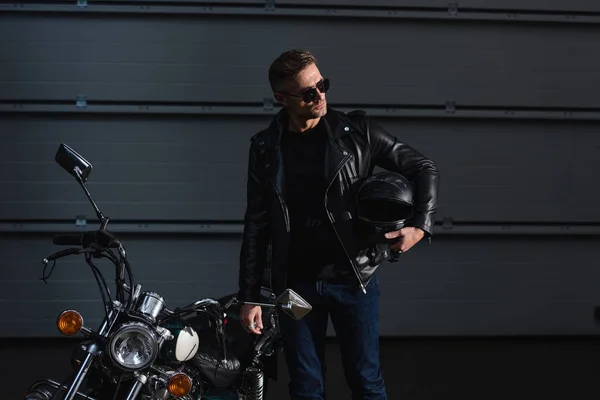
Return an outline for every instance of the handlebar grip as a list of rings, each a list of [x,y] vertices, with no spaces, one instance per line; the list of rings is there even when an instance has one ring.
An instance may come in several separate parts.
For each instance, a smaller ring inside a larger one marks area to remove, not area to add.
[[[44,261],[46,263],[63,257],[80,253],[81,249],[77,248],[69,248],[71,249],[67,249],[59,251],[45,258]]]
[[[92,243],[93,243],[96,237],[96,231],[91,231],[78,234],[58,234],[53,237],[53,243],[56,245],[66,245],[88,247]]]

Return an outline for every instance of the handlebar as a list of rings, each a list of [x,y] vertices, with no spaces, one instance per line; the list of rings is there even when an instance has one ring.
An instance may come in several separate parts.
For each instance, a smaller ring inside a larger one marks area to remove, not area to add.
[[[48,275],[46,272],[46,268],[49,263],[63,257],[85,253],[86,257],[86,262],[92,269],[101,292],[104,304],[112,303],[110,292],[106,284],[105,278],[98,268],[94,265],[92,259],[99,258],[105,258],[112,262],[116,268],[115,281],[117,288],[117,300],[124,304],[129,308],[133,307],[132,293],[130,293],[129,299],[125,299],[125,292],[124,287],[126,275],[128,277],[132,287],[133,285],[133,277],[125,249],[121,243],[115,235],[105,229],[104,223],[100,229],[93,231],[89,231],[73,234],[58,234],[53,236],[53,243],[56,245],[61,245],[82,246],[77,248],[72,248],[59,251],[43,259],[44,269],[42,280],[46,282],[54,269],[54,265]],[[111,249],[118,249],[119,256],[117,256]],[[108,316],[108,311],[105,306],[106,311]]]
[[[163,322],[174,317],[181,317],[194,312],[207,312],[212,315],[217,319],[222,321],[225,316],[224,309],[220,302],[212,298],[204,298],[196,301],[186,306],[179,308],[174,311],[166,309],[164,310],[166,315],[160,322]]]
[[[118,248],[119,242],[114,234],[104,229],[100,229],[96,231],[88,231],[77,234],[58,234],[53,237],[53,243],[56,245],[79,245],[83,247],[88,247],[94,244],[97,244],[103,247],[110,248]]]
[[[42,260],[46,264],[57,259],[68,256],[78,254],[84,251],[83,249],[77,248],[71,248],[63,250],[62,250],[52,254]]]
[[[91,245],[95,241],[97,236],[95,231],[90,231],[77,234],[58,234],[53,237],[53,244],[58,245],[67,245],[87,247]]]

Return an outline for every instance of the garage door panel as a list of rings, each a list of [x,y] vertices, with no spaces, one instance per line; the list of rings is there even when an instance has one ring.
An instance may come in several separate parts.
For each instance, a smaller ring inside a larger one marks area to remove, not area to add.
[[[592,237],[513,237],[509,236],[481,237],[437,236],[431,245],[419,244],[401,257],[400,264],[384,264],[379,273],[382,296],[381,332],[404,332],[401,334],[448,334],[452,335],[473,334],[567,334],[571,333],[592,334],[597,330],[592,317],[594,307],[600,304],[600,293],[594,283],[600,281],[600,274],[595,265],[596,239]]]
[[[482,237],[436,236],[430,246],[424,242],[402,255],[400,263],[383,265],[378,274],[381,290],[381,335],[479,335],[528,334],[591,334],[596,328],[592,319],[593,307],[600,302],[600,294],[593,285],[600,280],[595,263],[596,239],[592,237]],[[147,288],[165,294],[169,306],[174,307],[204,296],[222,296],[236,291],[240,237],[217,237],[174,238],[156,237],[124,237],[137,280]],[[1,278],[9,278],[5,273],[15,261],[19,271],[10,282],[3,281],[0,285],[6,295],[4,302],[17,311],[2,324],[9,330],[0,330],[5,336],[12,326],[31,327],[34,319],[44,324],[51,318],[48,330],[25,331],[24,335],[42,336],[54,333],[54,317],[65,308],[81,309],[87,320],[99,320],[102,315],[101,304],[88,267],[82,264],[78,270],[74,258],[58,263],[49,284],[38,281],[41,271],[39,259],[58,247],[51,245],[50,235],[0,241],[0,251],[8,256],[0,262]],[[75,288],[68,279],[83,280],[83,286]],[[111,268],[102,269],[110,278]]]
[[[355,21],[345,19],[234,19],[218,16],[191,18],[145,16],[141,18],[131,16],[115,19],[100,15],[89,16],[84,22],[70,15],[50,14],[10,14],[1,24],[0,37],[11,37],[0,68],[3,74],[1,100],[74,100],[77,95],[86,95],[89,100],[117,101],[198,102],[259,102],[271,96],[266,75],[269,64],[284,48],[303,47],[312,49],[321,61],[323,73],[333,79],[329,98],[332,103],[444,105],[448,101],[455,101],[457,105],[551,107],[598,107],[600,103],[588,88],[600,82],[595,72],[600,66],[600,58],[590,58],[588,50],[598,39],[597,30],[585,25],[571,26],[510,24],[499,30],[494,23],[457,25],[453,22],[422,23],[417,21],[365,20],[357,36]],[[282,47],[262,45],[273,41],[272,32],[277,32]],[[398,52],[389,52],[390,48],[401,48],[400,64]],[[71,40],[73,31],[79,32],[78,41]],[[39,37],[40,30],[47,33],[42,42]],[[359,51],[362,57],[347,57]],[[322,37],[328,37],[328,44],[323,44]]]
[[[177,143],[165,138],[163,142],[149,143],[144,143],[143,139],[146,134],[142,132],[137,134],[141,140],[137,143],[133,140],[129,143],[119,143],[95,142],[93,136],[80,137],[74,141],[65,140],[59,135],[48,137],[44,143],[22,143],[14,142],[10,149],[6,148],[0,153],[6,161],[14,161],[18,162],[47,160],[52,162],[61,141],[66,143],[95,165],[94,160],[99,161],[101,165],[103,161],[122,163],[158,163],[167,159],[184,167],[190,164],[201,162],[206,164],[234,162],[239,161],[240,152],[248,152],[250,131],[243,131],[238,134],[238,141],[235,145],[227,143],[219,143],[218,139],[211,143],[209,138],[203,143],[196,143],[192,140]],[[210,137],[209,133],[204,133],[204,137]],[[86,137],[90,141],[85,141]],[[121,126],[120,130],[124,130]]]
[[[456,221],[561,222],[587,222],[600,220],[600,214],[584,199],[596,198],[600,195],[591,183],[600,170],[600,160],[595,155],[600,147],[600,138],[595,133],[597,123],[583,123],[495,120],[486,121],[444,120],[402,120],[385,118],[380,122],[388,131],[434,160],[440,171],[440,206],[437,218],[451,217]]]
[[[0,178],[7,190],[0,193],[0,219],[73,219],[76,214],[92,215],[92,210],[76,182],[53,161],[58,144],[65,141],[95,165],[88,185],[102,209],[115,220],[173,219],[178,220],[241,220],[245,207],[246,164],[251,136],[268,125],[271,117],[179,117],[66,115],[61,117],[13,117],[0,120],[3,127],[10,135],[3,136],[0,151],[3,162]],[[462,222],[587,222],[600,220],[600,211],[590,199],[598,198],[598,189],[593,183],[600,170],[598,123],[584,123],[496,120],[430,120],[374,117],[377,121],[400,140],[408,143],[434,160],[441,172],[441,186],[438,220],[449,217]]]
[[[96,162],[86,156],[94,166],[89,182],[90,187],[96,186],[100,184],[107,185],[129,183],[135,176],[135,183],[139,184],[166,183],[185,183],[189,182],[182,173],[183,169],[193,172],[212,171],[216,168],[221,172],[224,179],[238,181],[241,173],[245,180],[245,171],[241,172],[239,160],[235,162],[219,161],[214,162],[198,161],[171,163],[159,160],[155,161],[141,161],[133,160],[129,162],[118,161],[110,162]],[[0,181],[7,182],[26,182],[34,179],[40,182],[52,182],[58,184],[67,184],[72,185],[72,179],[54,160],[45,162],[3,162],[5,168],[0,170]],[[138,153],[136,158],[144,155]]]
[[[4,281],[0,285],[4,292],[10,291],[13,286],[17,285],[24,292],[18,297],[25,302],[31,302],[43,298],[50,299],[54,302],[59,302],[63,305],[68,302],[76,303],[97,301],[101,310],[102,298],[97,283],[93,281],[71,281],[57,280],[50,278],[47,285],[39,281],[30,280],[26,281]],[[166,300],[168,308],[182,307],[202,297],[206,297],[209,292],[200,292],[193,296],[199,286],[210,288],[210,296],[220,296],[238,291],[236,283],[229,276],[222,279],[211,278],[206,272],[206,277],[200,280],[192,281],[173,280],[166,269],[160,281],[136,280],[145,290],[152,291],[160,289],[159,294]],[[114,277],[110,274],[105,274],[106,283],[114,281]],[[113,301],[115,298],[115,289],[112,282],[110,288]]]
[[[216,182],[207,184],[202,182],[197,182],[193,184],[177,183],[166,183],[154,182],[150,184],[125,182],[123,183],[91,184],[87,187],[93,194],[94,199],[98,204],[109,203],[124,203],[128,202],[135,203],[145,202],[154,203],[168,203],[177,199],[182,203],[190,202],[198,204],[197,196],[201,194],[205,203],[218,202],[222,199],[233,199],[239,192],[239,188],[226,185],[220,185]],[[77,201],[86,196],[73,178],[73,183],[55,184],[51,183],[27,184],[12,184],[16,191],[12,193],[6,192],[0,193],[0,202],[14,203],[31,201],[35,201],[35,197],[31,193],[38,192],[53,193],[54,201],[61,203]]]
[[[136,279],[158,280],[165,276],[160,267],[174,274],[188,276],[201,276],[206,267],[212,273],[220,270],[227,271],[233,264],[236,269],[239,262],[239,253],[231,252],[232,246],[239,246],[240,238],[204,236],[200,238],[196,237],[147,237],[124,234],[119,236],[125,245]],[[2,250],[12,250],[5,252],[6,256],[0,260],[4,268],[8,269],[11,263],[19,263],[19,268],[23,268],[27,262],[36,269],[41,256],[45,256],[64,247],[52,245],[52,235],[41,235],[19,236],[17,241],[9,235],[1,236],[0,245]],[[72,269],[78,268],[76,264],[81,263],[82,270],[89,271],[89,267],[84,263],[84,257],[71,256],[57,261],[56,273],[69,275],[66,271],[60,272],[59,264]],[[106,260],[102,259],[97,262],[109,267],[110,263]],[[197,258],[191,256],[197,251]],[[203,244],[198,249],[194,250],[199,244]],[[177,265],[180,269],[172,269]],[[115,273],[109,269],[107,273]]]
[[[171,3],[189,5],[195,5],[204,3],[208,3],[212,5],[216,4],[221,5],[237,5],[241,4],[248,5],[264,5],[264,0],[213,0],[209,1],[189,0],[179,0],[175,1],[169,0],[128,0],[127,3],[158,3],[162,5]],[[104,3],[117,3],[115,4],[123,3],[123,0],[103,0]]]
[[[487,301],[481,302],[417,301],[409,301],[396,304],[386,317],[382,312],[380,326],[380,335],[385,336],[511,336],[582,335],[597,335],[597,326],[593,321],[593,309],[598,302],[581,302],[549,303],[541,300],[537,303],[524,304],[516,301],[512,303]],[[334,335],[330,327],[330,334]]]
[[[510,10],[555,11],[569,10],[576,11],[600,11],[600,6],[592,0],[572,0],[567,3],[560,0],[477,0],[468,0],[460,2],[460,9],[466,8]],[[442,0],[373,0],[369,1],[363,0],[278,0],[276,5],[289,6],[320,6],[367,7],[380,7],[401,8],[405,7],[424,8],[435,8],[448,9],[448,3]],[[264,0],[214,0],[207,3],[223,6],[230,5],[265,5]],[[158,0],[130,0],[129,3],[153,3],[170,4],[170,1]],[[194,5],[199,2],[195,0],[180,0],[175,3],[186,5]],[[122,0],[105,0],[104,3],[122,3]]]
[[[466,10],[472,8],[483,10],[517,10],[540,11],[600,11],[600,6],[592,0],[577,0],[566,2],[559,0],[530,0],[526,1],[520,0],[464,0],[459,3],[459,10]],[[449,9],[449,2],[441,0],[373,0],[369,1],[363,0],[278,0],[276,4],[302,6],[321,6],[364,7],[375,8],[379,7],[400,8],[409,7],[421,9],[426,8],[434,8],[445,10]]]
[[[14,317],[5,319],[4,323],[13,322],[18,323],[21,321],[42,321],[46,322],[50,318],[50,329],[58,332],[56,328],[56,317],[63,311],[67,309],[76,309],[81,313],[85,320],[90,319],[100,322],[104,315],[102,304],[102,299],[98,295],[98,299],[80,299],[77,301],[70,300],[41,298],[34,300],[26,300],[19,297],[9,300],[0,300],[0,304],[5,308],[10,309],[14,313]]]
[[[597,287],[592,284],[579,281],[573,282],[564,282],[560,280],[539,282],[535,280],[531,281],[497,282],[486,279],[475,284],[472,280],[465,282],[446,282],[442,284],[422,282],[399,282],[395,281],[391,284],[382,285],[382,289],[390,292],[401,293],[404,298],[412,299],[425,302],[433,302],[437,301],[444,302],[496,302],[500,299],[512,297],[521,299],[530,296],[536,296],[543,299],[547,302],[585,302],[592,303],[598,299]]]
[[[4,337],[11,338],[19,337],[20,338],[46,338],[63,337],[58,331],[56,327],[56,317],[66,308],[57,307],[51,315],[51,318],[37,319],[39,318],[12,320],[6,320],[0,321],[0,331]],[[84,322],[85,326],[97,329],[102,322],[102,318],[90,318],[84,317]],[[71,305],[66,304],[69,309]]]
[[[469,8],[506,10],[510,10],[553,11],[569,11],[592,12],[596,12],[600,11],[600,5],[596,2],[592,0],[577,0],[566,2],[559,0],[530,0],[526,1],[516,0],[465,0],[460,2],[460,7]]]
[[[167,202],[153,202],[145,199],[139,202],[130,201],[122,202],[111,201],[98,203],[103,213],[109,216],[113,222],[121,221],[130,219],[136,221],[162,221],[166,222],[177,221],[203,221],[210,220],[233,221],[238,222],[243,216],[244,211],[240,207],[240,201],[232,200],[221,200],[213,202],[207,201],[192,201],[184,202],[180,200],[175,200]],[[91,205],[84,200],[69,203],[61,201],[42,202],[30,201],[7,202],[3,204],[9,211],[0,212],[0,219],[13,220],[53,220],[57,219],[75,222],[76,218],[83,216],[89,219],[95,219],[96,215]],[[77,199],[84,195],[82,191]]]
[[[3,130],[9,133],[12,141],[29,145],[42,143],[54,145],[57,140],[66,140],[77,145],[96,145],[91,151],[95,154],[103,154],[101,146],[109,144],[174,144],[183,142],[191,144],[225,144],[233,146],[240,145],[240,137],[246,135],[248,141],[255,132],[265,127],[269,117],[245,115],[229,118],[217,115],[186,116],[186,115],[169,116],[145,114],[83,114],[51,114],[39,115],[31,114],[26,116],[17,114],[3,115],[1,119]],[[69,126],[64,126],[67,119]],[[145,124],[140,129],[140,123]]]
[[[63,309],[74,308],[82,312],[86,321],[94,326],[99,323],[103,312],[100,294],[89,267],[84,263],[83,257],[71,257],[57,262],[54,272],[46,284],[38,279],[42,274],[41,258],[64,247],[52,245],[51,236],[39,235],[0,240],[0,252],[6,255],[0,262],[0,288],[6,296],[0,303],[13,309],[12,317],[7,318],[0,326],[0,335],[9,336],[17,329],[31,329],[22,333],[26,336],[56,336],[55,318]],[[178,238],[160,237],[142,238],[125,235],[121,237],[126,246],[136,282],[142,284],[144,289],[156,291],[164,296],[169,308],[185,305],[202,297],[220,297],[237,291],[240,237],[229,238],[215,237]],[[114,288],[114,269],[105,261],[98,262],[110,287]],[[36,324],[40,325],[37,330],[32,329]]]
[[[48,64],[43,76],[52,76],[57,82],[77,82],[102,83],[97,81],[104,76],[113,76],[111,84],[128,84],[134,82],[140,85],[176,85],[185,84],[192,90],[195,85],[202,86],[212,86],[220,83],[213,80],[215,76],[220,75],[222,83],[234,88],[243,88],[254,85],[261,87],[265,80],[256,80],[260,72],[264,72],[262,66],[233,65],[221,66],[210,64],[199,64],[193,63],[182,65],[177,65],[158,63],[151,69],[147,68],[147,62],[130,63],[126,65],[115,63],[92,63],[85,60],[86,68],[71,70],[72,63],[63,62]],[[33,62],[10,64],[10,67],[5,67],[0,71],[5,73],[3,79],[16,82],[25,81],[40,72],[38,63]],[[254,78],[254,82],[248,80]]]

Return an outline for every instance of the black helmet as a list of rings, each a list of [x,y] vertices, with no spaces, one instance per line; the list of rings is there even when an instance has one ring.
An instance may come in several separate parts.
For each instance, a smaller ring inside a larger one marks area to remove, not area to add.
[[[386,171],[369,176],[361,183],[357,192],[357,215],[366,240],[381,243],[390,241],[384,237],[385,233],[401,229],[413,214],[414,198],[414,186],[410,181],[400,174]]]

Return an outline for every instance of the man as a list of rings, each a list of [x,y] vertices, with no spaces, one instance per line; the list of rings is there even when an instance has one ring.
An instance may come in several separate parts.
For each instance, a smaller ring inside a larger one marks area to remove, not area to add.
[[[289,390],[292,400],[324,399],[324,345],[329,315],[339,343],[345,376],[354,399],[386,400],[385,384],[379,368],[379,291],[376,269],[389,256],[389,249],[406,252],[424,237],[431,235],[437,203],[438,171],[433,163],[408,145],[401,142],[373,122],[362,112],[345,113],[328,108],[325,94],[329,88],[329,80],[322,76],[315,57],[308,51],[290,50],[280,55],[269,68],[269,80],[275,99],[283,106],[269,127],[253,136],[250,145],[247,184],[247,205],[240,264],[239,295],[241,301],[258,302],[266,263],[270,266],[270,284],[276,295],[288,287],[296,291],[313,306],[313,310],[299,322],[283,314],[279,318],[283,345],[290,378]],[[354,192],[361,180],[372,173],[374,165],[402,174],[415,184],[415,214],[407,226],[385,236],[399,239],[396,243],[371,246],[363,243],[355,230],[356,218]],[[240,321],[248,331],[258,335],[263,327],[260,306],[242,305]]]

